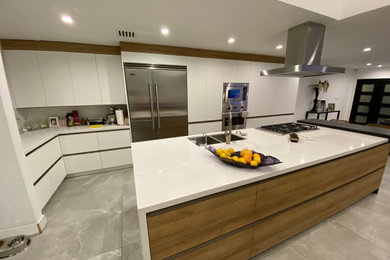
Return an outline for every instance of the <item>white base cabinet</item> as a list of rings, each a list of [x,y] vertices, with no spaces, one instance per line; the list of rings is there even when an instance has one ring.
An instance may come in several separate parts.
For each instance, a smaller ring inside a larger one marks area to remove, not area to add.
[[[127,129],[125,130],[118,130],[89,133],[83,133],[66,135],[60,136],[60,141],[64,158],[67,174],[72,174],[97,170],[107,168],[115,167],[132,164],[130,131]]]
[[[109,151],[105,151],[101,152],[101,156],[102,166],[104,168],[116,167],[129,164],[132,164],[132,158],[131,149],[129,148],[124,148],[126,149],[121,149]]]
[[[54,193],[61,183],[65,177],[66,176],[66,172],[64,164],[62,157],[43,177],[35,186],[35,189],[38,200],[41,207],[41,209],[45,206],[50,198]]]
[[[66,169],[68,174],[72,174],[81,172],[97,170],[102,168],[102,166],[100,156],[100,152],[96,152],[92,153],[82,154],[78,155],[64,156],[64,158]]]
[[[57,137],[45,144],[41,147],[31,153],[27,155],[27,163],[29,170],[29,172],[32,178],[32,182],[35,183],[41,175],[45,173],[53,164],[57,160],[62,156],[61,150],[58,139]]]

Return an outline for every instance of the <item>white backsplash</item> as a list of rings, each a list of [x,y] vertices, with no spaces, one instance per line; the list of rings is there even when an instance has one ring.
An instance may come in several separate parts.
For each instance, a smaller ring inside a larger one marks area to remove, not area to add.
[[[127,115],[127,109],[126,105],[92,105],[90,106],[69,106],[53,107],[31,108],[20,108],[15,110],[15,113],[18,124],[19,130],[22,130],[26,124],[30,124],[34,127],[36,127],[41,123],[48,123],[48,117],[54,117],[65,118],[66,113],[70,113],[74,110],[77,110],[80,119],[85,118],[97,118],[102,117],[106,118],[106,115],[110,113],[110,107],[123,109]]]

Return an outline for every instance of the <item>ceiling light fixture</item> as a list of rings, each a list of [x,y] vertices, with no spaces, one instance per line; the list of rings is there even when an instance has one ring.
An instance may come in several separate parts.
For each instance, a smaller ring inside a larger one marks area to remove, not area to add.
[[[365,65],[370,66],[372,65],[372,63],[368,63]]]
[[[73,24],[73,20],[71,16],[67,15],[62,15],[61,18],[62,21],[67,24]]]
[[[363,49],[363,52],[367,52],[371,51],[371,48],[369,47],[367,47]]]
[[[235,38],[231,37],[228,39],[228,43],[231,44],[233,44],[235,42]]]
[[[165,36],[167,36],[169,33],[169,29],[164,27],[164,28],[161,29],[161,33]]]
[[[380,68],[381,67],[382,67],[381,63],[380,65],[376,66]]]
[[[276,49],[282,49],[283,47],[283,45],[278,45],[277,44]]]

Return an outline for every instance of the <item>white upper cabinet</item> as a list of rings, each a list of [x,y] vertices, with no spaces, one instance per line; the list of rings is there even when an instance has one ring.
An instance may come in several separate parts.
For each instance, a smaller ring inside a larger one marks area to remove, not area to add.
[[[114,55],[96,54],[96,61],[102,101],[103,104],[125,104],[126,102],[124,81],[123,77],[121,61],[121,57],[118,55]]]
[[[98,77],[96,63],[96,59],[94,54],[76,53],[67,53],[69,62],[70,72],[72,80],[76,103],[78,105],[91,105],[102,104]]]
[[[47,105],[40,73],[37,54],[36,51],[19,51],[6,50],[4,54],[7,74],[14,94],[15,102],[15,107],[19,108],[26,107],[42,107]]]
[[[213,59],[207,59],[207,83],[206,106],[206,120],[220,120],[222,116],[222,99],[223,87],[224,63],[225,61]]]
[[[200,58],[188,58],[187,63],[187,78],[188,104],[188,122],[204,121],[206,117],[206,59]]]
[[[47,103],[48,106],[75,105],[75,98],[71,80],[67,57],[66,53],[64,52],[39,51],[38,56],[39,62],[43,85],[44,86]]]

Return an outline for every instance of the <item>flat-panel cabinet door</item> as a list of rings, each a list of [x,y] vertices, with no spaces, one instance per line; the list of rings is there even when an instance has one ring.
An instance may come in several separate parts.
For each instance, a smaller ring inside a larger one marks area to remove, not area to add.
[[[6,71],[15,97],[15,107],[19,108],[26,107],[42,107],[47,105],[38,62],[37,52],[35,51],[5,50],[4,53]]]
[[[54,189],[49,176],[47,175],[46,175],[34,186],[35,188],[36,193],[38,201],[41,207],[41,209],[45,206],[52,195],[54,193],[55,189]],[[47,173],[50,174],[50,172]]]
[[[90,153],[78,155],[66,156],[65,155],[64,160],[66,168],[68,174],[72,174],[82,172],[88,171],[97,170],[102,168],[100,153],[101,152],[96,152],[94,153]]]
[[[98,75],[101,93],[102,101],[103,104],[125,104],[126,102],[124,81],[123,76],[121,62],[121,57],[118,55],[113,55],[97,54],[96,57]]]
[[[130,121],[132,132],[132,141],[135,142],[157,139],[156,111],[151,70],[147,69],[142,69],[126,68],[125,71],[127,95],[130,111]]]
[[[38,51],[38,54],[40,69],[42,77],[42,80],[45,91],[48,106],[71,105],[75,105],[75,100],[74,93],[72,85],[67,56],[65,52]]]
[[[128,147],[131,145],[130,138],[130,131],[128,130],[115,130],[117,131],[113,131],[97,133],[99,145],[100,150],[110,149],[124,147]]]
[[[99,150],[99,145],[96,133],[84,133],[80,134],[66,135],[60,136],[60,140],[62,152],[64,155],[78,153],[88,152],[95,151]]]
[[[96,63],[96,59],[94,54],[76,53],[67,53],[72,81],[75,94],[76,105],[91,105],[102,104],[98,77]]]
[[[33,152],[27,156],[27,163],[30,175],[33,183],[43,174],[47,171],[54,162],[60,158],[62,154],[58,139],[57,137]]]
[[[101,152],[102,167],[105,168],[115,167],[119,166],[132,164],[132,157],[131,148],[127,148],[125,149],[121,149]]]
[[[165,138],[188,135],[188,124],[187,101],[187,75],[186,71],[176,70],[153,70],[153,90],[155,91],[156,107],[156,126],[158,130],[158,138]]]
[[[206,70],[206,65],[207,59],[199,58],[194,58],[190,57],[192,58],[188,58],[187,64],[188,72],[187,70],[188,94],[188,122],[194,122],[207,120],[207,106],[206,102],[208,97],[206,91],[206,75],[209,76]],[[219,94],[219,98],[222,96]],[[218,116],[221,117],[221,115]]]
[[[54,191],[57,190],[57,189],[64,179],[66,175],[66,171],[63,159],[62,157],[51,169],[48,175],[52,184]]]

